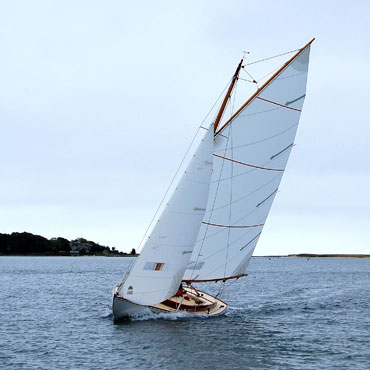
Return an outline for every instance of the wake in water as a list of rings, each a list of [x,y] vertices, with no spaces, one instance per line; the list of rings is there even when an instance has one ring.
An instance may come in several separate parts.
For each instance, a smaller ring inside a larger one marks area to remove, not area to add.
[[[101,315],[100,317],[106,319],[104,318],[109,318],[113,317],[113,315],[111,307],[108,305],[107,305],[104,310],[104,311]]]
[[[168,313],[162,312],[154,312],[148,308],[147,310],[139,314],[117,320],[114,322],[134,322],[139,321],[162,320],[173,321],[193,318],[197,318],[195,316],[185,312]],[[100,317],[104,319],[114,319],[111,307],[107,305],[103,312],[101,313]],[[208,316],[203,315],[207,318]]]
[[[191,317],[192,315],[189,314],[185,312],[170,313],[154,312],[150,310],[148,310],[148,311],[142,314],[133,316],[128,320],[133,321],[140,321],[157,320],[161,320],[176,321],[180,319],[186,319]]]
[[[154,312],[149,309],[141,314],[131,316],[126,318],[115,320],[116,323],[125,322],[130,322],[153,321],[159,320],[168,321],[175,321],[182,320],[180,321],[189,320],[198,320],[211,319],[215,319],[219,316],[198,315],[194,315],[186,312],[167,313],[161,312]],[[113,319],[113,314],[110,312],[109,316],[103,316],[106,317],[112,317]]]

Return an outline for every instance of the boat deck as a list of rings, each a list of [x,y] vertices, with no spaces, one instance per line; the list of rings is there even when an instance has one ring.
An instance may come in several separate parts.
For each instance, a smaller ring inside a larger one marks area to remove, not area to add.
[[[199,291],[192,287],[186,287],[182,296],[174,296],[165,301],[151,307],[162,311],[173,312],[187,312],[193,314],[200,314],[217,315],[223,313],[227,307],[226,303],[211,295],[203,292]]]

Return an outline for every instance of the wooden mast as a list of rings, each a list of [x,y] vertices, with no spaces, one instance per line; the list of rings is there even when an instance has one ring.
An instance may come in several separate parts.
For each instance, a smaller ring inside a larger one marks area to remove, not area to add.
[[[228,101],[231,95],[233,89],[238,78],[239,73],[242,66],[243,59],[242,58],[232,78],[232,80],[228,90],[222,104],[218,114],[214,123],[214,132],[216,133],[217,128],[221,120],[226,107]]]
[[[216,132],[216,128],[215,131],[215,135],[216,135],[222,131],[241,111],[255,98],[256,98],[259,93],[275,79],[288,65],[310,45],[316,39],[314,38],[309,42],[301,49],[290,59],[267,81],[263,84],[263,86],[256,91],[238,110],[238,111],[234,113],[230,119]]]

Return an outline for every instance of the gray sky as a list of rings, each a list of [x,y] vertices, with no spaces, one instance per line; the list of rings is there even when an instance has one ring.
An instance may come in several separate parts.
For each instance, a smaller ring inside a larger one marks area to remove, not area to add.
[[[46,236],[83,237],[126,251],[136,248],[195,131],[231,76],[244,50],[250,51],[249,59],[253,60],[299,48],[316,36],[312,49],[306,100],[294,149],[278,194],[256,250],[256,255],[300,252],[333,253],[370,253],[370,165],[369,87],[370,1],[262,1],[135,1],[8,1],[0,2],[0,113],[1,135],[0,158],[0,232],[28,231]]]

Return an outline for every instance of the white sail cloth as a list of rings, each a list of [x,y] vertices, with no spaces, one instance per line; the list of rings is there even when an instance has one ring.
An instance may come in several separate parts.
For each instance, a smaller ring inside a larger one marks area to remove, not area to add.
[[[213,161],[213,130],[209,129],[205,135],[182,177],[177,187],[163,211],[152,231],[133,267],[129,272],[119,290],[121,296],[135,303],[143,305],[150,305],[159,303],[174,295],[179,287],[194,246],[205,211],[209,192]]]
[[[215,137],[214,166],[207,208],[192,256],[183,280],[212,280],[244,274],[260,235],[280,183],[294,140],[305,95],[310,47],[308,46],[240,111],[238,115]]]

